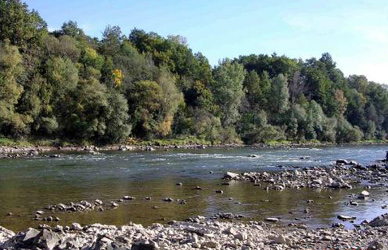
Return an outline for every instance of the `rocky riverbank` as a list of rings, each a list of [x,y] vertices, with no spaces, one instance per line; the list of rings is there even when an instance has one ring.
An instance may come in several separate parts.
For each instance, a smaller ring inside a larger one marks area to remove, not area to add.
[[[0,146],[0,158],[20,158],[43,157],[60,157],[60,154],[65,153],[74,152],[94,154],[99,154],[100,152],[113,151],[149,151],[160,150],[183,149],[195,149],[218,148],[225,148],[242,147],[245,145],[237,144],[211,145],[196,144],[188,144],[184,145],[165,145],[161,146],[155,145],[152,146],[148,145],[110,145],[101,147],[95,146],[67,146],[63,147],[45,146],[32,146],[28,147],[8,146]]]
[[[340,188],[351,189],[355,185],[362,183],[366,183],[369,185],[378,185],[385,186],[388,182],[388,166],[387,162],[383,160],[367,166],[363,166],[357,162],[344,160],[337,160],[335,166],[321,167],[315,167],[300,169],[284,170],[272,172],[248,172],[239,174],[230,172],[225,174],[224,179],[229,180],[244,180],[253,182],[255,186],[260,186],[267,190],[282,190],[288,188],[294,189],[307,188],[311,188],[320,189],[325,188],[342,189]]]
[[[145,145],[108,145],[99,147],[94,145],[86,146],[79,146],[75,145],[71,146],[35,146],[0,146],[0,159],[5,158],[18,158],[41,157],[58,157],[61,153],[76,152],[81,152],[93,154],[99,154],[99,152],[110,151],[148,151],[161,150],[184,149],[195,149],[218,148],[224,148],[247,147],[258,149],[275,149],[282,148],[289,149],[287,148],[307,147],[309,148],[314,147],[343,146],[339,144],[323,142],[306,142],[304,143],[285,143],[267,144],[263,143],[251,145],[239,144],[195,144],[197,143],[191,144],[178,145],[174,144],[168,145],[157,145],[153,144]],[[372,145],[387,144],[387,142],[368,142],[362,143],[351,143],[348,145]]]
[[[41,225],[39,229],[30,228],[22,232],[15,233],[0,226],[0,249],[127,249],[138,250],[161,249],[270,249],[382,249],[387,249],[388,243],[388,213],[375,219],[362,228],[349,230],[337,225],[330,228],[311,229],[302,224],[291,224],[287,226],[279,226],[273,223],[255,222],[242,223],[238,222],[228,222],[208,219],[200,216],[184,221],[172,221],[167,225],[157,224],[147,227],[136,224],[131,224],[119,227],[108,225],[95,224],[86,226],[82,226],[74,222],[71,227],[58,226],[51,228],[46,225]]]

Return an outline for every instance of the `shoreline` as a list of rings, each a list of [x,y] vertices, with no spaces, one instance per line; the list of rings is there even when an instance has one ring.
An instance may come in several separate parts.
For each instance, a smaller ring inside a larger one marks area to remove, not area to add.
[[[26,146],[0,146],[0,159],[5,158],[13,158],[34,157],[42,155],[51,156],[46,154],[52,153],[51,157],[58,157],[60,153],[82,152],[94,154],[98,154],[98,152],[117,151],[148,151],[163,150],[186,149],[204,149],[213,148],[217,149],[226,148],[242,148],[265,149],[289,149],[301,147],[328,147],[357,146],[384,145],[388,145],[388,142],[384,141],[385,142],[371,142],[349,143],[343,143],[339,144],[335,143],[308,142],[304,143],[283,143],[269,144],[263,143],[250,145],[244,144],[199,144],[195,143],[191,144],[177,144],[159,145],[150,143],[146,145],[132,144],[118,144],[101,146],[101,147],[92,145],[88,146],[75,145],[63,146],[42,146],[38,145]]]
[[[95,224],[83,226],[77,223],[65,227],[59,226],[52,228],[47,225],[42,225],[37,229],[29,228],[21,232],[15,233],[0,226],[0,249],[86,249],[193,249],[197,248],[206,249],[385,249],[388,244],[388,214],[377,217],[369,223],[365,223],[362,228],[354,229],[346,229],[337,225],[331,227],[312,229],[303,224],[278,225],[274,222],[251,221],[246,223],[215,220],[207,219],[201,215],[184,221],[172,221],[165,225],[155,223],[148,227],[132,223],[121,226]]]

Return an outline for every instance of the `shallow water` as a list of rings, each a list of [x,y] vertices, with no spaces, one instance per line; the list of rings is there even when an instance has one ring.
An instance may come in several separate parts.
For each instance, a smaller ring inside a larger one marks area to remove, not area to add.
[[[338,221],[335,216],[342,214],[357,217],[356,224],[365,219],[369,220],[387,211],[380,207],[388,202],[387,188],[374,188],[370,190],[372,197],[365,201],[359,201],[360,205],[355,207],[345,205],[351,194],[360,192],[361,188],[350,190],[291,190],[266,192],[248,182],[231,182],[231,186],[221,186],[223,174],[227,171],[239,172],[250,171],[272,171],[295,166],[305,167],[329,165],[337,159],[353,159],[363,164],[367,164],[384,157],[388,146],[379,144],[378,146],[359,146],[283,149],[254,149],[248,148],[154,151],[155,152],[107,152],[100,155],[78,154],[65,154],[60,158],[47,158],[0,160],[0,225],[15,230],[22,230],[30,226],[35,226],[42,223],[33,220],[34,212],[50,204],[76,202],[80,200],[89,200],[100,199],[106,202],[118,199],[125,195],[135,196],[136,200],[126,202],[116,209],[99,212],[54,213],[61,218],[60,225],[67,225],[77,221],[82,224],[99,223],[122,225],[131,221],[148,225],[154,222],[162,222],[172,220],[180,220],[197,215],[210,216],[219,212],[230,212],[244,215],[248,219],[261,219],[271,216],[281,217],[284,223],[295,222],[302,222],[315,227],[326,226]],[[175,199],[186,199],[187,205],[181,205],[176,202],[168,203],[161,201],[165,197],[171,197]],[[224,194],[216,194],[215,190],[224,190]],[[258,158],[249,158],[250,154],[257,154]],[[194,190],[194,186],[201,186],[203,190]],[[145,201],[146,196],[152,197],[152,201]],[[309,214],[304,213],[305,208],[311,209]],[[182,182],[184,186],[176,186],[176,182]],[[305,202],[310,199],[315,201],[311,204]],[[12,212],[14,216],[6,216],[8,212]]]

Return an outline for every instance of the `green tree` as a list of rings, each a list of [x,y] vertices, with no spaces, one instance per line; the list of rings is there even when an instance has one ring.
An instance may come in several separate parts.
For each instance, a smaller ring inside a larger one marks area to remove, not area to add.
[[[47,26],[46,22],[42,19],[36,11],[30,11],[27,4],[23,3],[19,0],[2,0],[0,3],[0,40],[4,42],[7,38],[12,45],[16,45],[24,51],[26,51],[27,47],[35,46],[41,42],[43,37],[47,34]]]
[[[23,91],[23,87],[18,82],[18,76],[23,71],[22,62],[22,58],[17,48],[17,47],[10,45],[8,41],[0,44],[0,132],[4,134],[9,134],[13,136],[22,136],[28,128],[27,125],[30,121],[29,117],[23,116],[17,112],[16,107]]]
[[[225,127],[233,125],[237,121],[239,117],[239,111],[238,111],[242,98],[244,94],[243,88],[243,84],[245,73],[243,66],[237,63],[234,63],[227,59],[222,61],[219,66],[214,69],[213,75],[212,90],[216,104],[220,107],[222,125]]]
[[[288,110],[289,104],[289,95],[287,79],[281,74],[276,77],[272,79],[270,95],[271,111],[275,113],[276,114],[281,114]]]

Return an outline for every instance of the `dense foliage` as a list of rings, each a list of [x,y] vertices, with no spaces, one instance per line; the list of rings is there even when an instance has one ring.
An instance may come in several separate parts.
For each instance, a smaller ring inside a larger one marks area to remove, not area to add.
[[[33,137],[69,140],[80,143],[91,142],[100,144],[122,142],[128,138],[149,139],[174,138],[191,136],[216,143],[243,141],[247,143],[267,142],[274,140],[347,142],[376,139],[387,139],[388,127],[388,91],[385,86],[369,81],[363,76],[353,75],[345,77],[327,52],[318,59],[299,60],[277,55],[252,55],[220,61],[219,65],[212,67],[204,55],[192,52],[183,37],[177,36],[162,37],[155,33],[135,29],[127,36],[123,34],[118,26],[107,26],[101,39],[89,37],[72,21],[64,23],[61,30],[48,32],[46,24],[36,11],[30,11],[27,5],[17,0],[0,0],[0,135],[16,138],[28,138]]]

